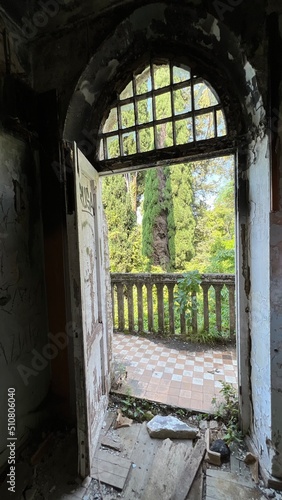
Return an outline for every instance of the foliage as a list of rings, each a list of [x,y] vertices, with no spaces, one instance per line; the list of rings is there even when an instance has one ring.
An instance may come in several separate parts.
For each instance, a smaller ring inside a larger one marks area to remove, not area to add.
[[[234,204],[233,181],[229,180],[220,189],[211,208],[202,208],[201,216],[197,217],[197,227],[195,233],[195,250],[196,254],[190,263],[190,269],[198,268],[201,272],[210,273],[234,273],[235,269],[235,255],[234,248],[235,244],[234,213]]]
[[[123,414],[129,418],[131,418],[140,422],[150,420],[156,413],[155,408],[157,405],[152,402],[145,400],[140,400],[132,396],[128,395],[126,398],[121,400],[122,405],[121,409]]]
[[[197,271],[192,271],[184,274],[182,278],[177,282],[177,290],[174,297],[176,308],[181,314],[185,314],[186,320],[190,321],[192,317],[192,311],[197,308],[197,301],[196,294],[200,292],[201,274]]]
[[[129,263],[134,260],[132,243],[133,235],[137,239],[136,222],[136,215],[132,209],[130,196],[125,187],[125,180],[123,176],[111,176],[103,179],[103,188],[102,195],[104,208],[106,215],[109,232],[109,245],[111,265],[111,270],[115,272],[130,272],[132,268]]]
[[[223,381],[220,381],[222,385],[222,388],[219,393],[223,395],[224,401],[218,402],[216,398],[212,398],[212,403],[215,408],[215,418],[223,421],[226,427],[226,432],[224,436],[224,440],[229,444],[234,441],[240,442],[243,437],[240,431],[239,426],[239,410],[238,397],[235,388],[230,384]]]

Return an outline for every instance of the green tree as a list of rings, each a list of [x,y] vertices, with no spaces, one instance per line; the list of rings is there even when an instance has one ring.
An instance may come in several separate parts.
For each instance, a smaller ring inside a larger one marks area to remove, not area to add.
[[[235,254],[234,250],[235,244],[234,223],[235,225],[234,200],[234,191],[233,180],[229,180],[221,188],[216,198],[212,207],[208,207],[202,211],[201,217],[197,221],[197,240],[195,246],[195,256],[189,264],[188,270],[197,269],[201,272],[212,273],[234,273],[235,265]]]
[[[179,164],[171,167],[171,187],[174,221],[175,233],[174,237],[175,245],[175,270],[179,271],[183,271],[187,268],[187,263],[191,260],[195,253],[195,245],[194,245],[196,221],[194,211],[194,199],[193,178],[192,174],[193,168],[193,164],[189,163],[184,164]]]
[[[121,175],[114,175],[116,176],[107,177],[103,179],[102,197],[108,225],[109,233],[109,245],[111,269],[112,272],[130,272],[132,263],[132,246],[130,241],[132,232],[136,229],[136,215],[132,209],[130,195],[126,188],[125,178]]]
[[[171,192],[170,173],[168,167],[158,167],[147,171],[145,181],[143,209],[144,213],[142,221],[142,252],[149,260],[150,265],[161,267],[163,271],[171,271],[174,267],[175,250],[174,245],[174,236],[175,232]]]

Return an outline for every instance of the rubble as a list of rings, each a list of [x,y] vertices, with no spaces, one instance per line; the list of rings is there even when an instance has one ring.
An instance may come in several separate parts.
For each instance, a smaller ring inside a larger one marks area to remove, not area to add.
[[[150,437],[155,438],[164,439],[168,438],[173,439],[194,439],[198,433],[198,429],[192,427],[181,421],[175,417],[171,416],[163,416],[157,415],[151,420],[147,424],[147,429],[149,433]]]

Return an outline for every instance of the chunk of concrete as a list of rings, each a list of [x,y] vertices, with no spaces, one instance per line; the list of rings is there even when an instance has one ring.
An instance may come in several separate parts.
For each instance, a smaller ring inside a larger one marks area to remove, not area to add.
[[[191,427],[185,423],[181,421],[175,417],[171,416],[159,416],[157,415],[151,420],[147,424],[147,428],[149,435],[153,438],[164,439],[168,438],[173,439],[192,439],[196,437],[198,429]]]

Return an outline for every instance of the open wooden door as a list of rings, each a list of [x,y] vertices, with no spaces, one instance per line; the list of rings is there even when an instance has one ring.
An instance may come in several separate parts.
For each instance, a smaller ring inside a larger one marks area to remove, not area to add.
[[[71,317],[71,330],[73,338],[76,400],[79,464],[79,474],[84,477],[91,473],[93,458],[108,401],[108,342],[106,300],[106,288],[103,233],[103,213],[101,195],[100,180],[97,172],[74,143],[68,151],[71,165],[65,166],[66,184],[67,214],[67,232]]]

